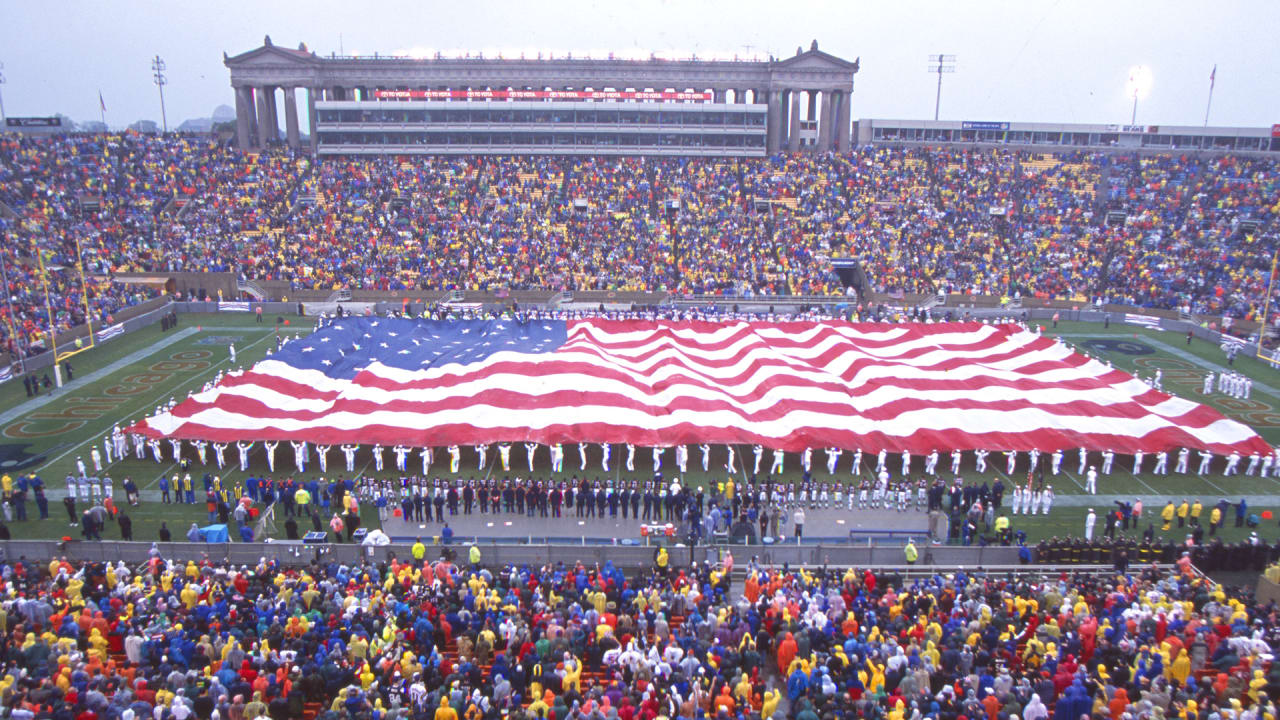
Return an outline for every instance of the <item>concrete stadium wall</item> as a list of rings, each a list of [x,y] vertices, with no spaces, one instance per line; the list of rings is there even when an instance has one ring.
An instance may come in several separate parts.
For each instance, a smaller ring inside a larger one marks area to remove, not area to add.
[[[260,558],[273,559],[284,565],[303,565],[320,558],[350,565],[362,558],[384,561],[393,553],[400,559],[411,558],[411,546],[402,544],[375,547],[340,544],[308,545],[296,543],[156,543],[163,558],[181,561],[206,559],[233,564],[256,564]],[[740,564],[754,556],[763,564],[847,567],[904,567],[902,545],[822,545],[669,547],[674,565],[721,560],[723,550],[730,550]],[[481,544],[483,563],[492,566],[566,562],[603,563],[610,561],[623,568],[648,567],[652,562],[656,546]],[[0,543],[5,558],[11,561],[24,557],[39,560],[62,556],[73,561],[123,561],[132,565],[147,561],[152,543],[115,541],[97,542],[42,540],[8,540]],[[918,566],[969,568],[1019,565],[1016,547],[923,546]],[[427,558],[438,558],[445,547],[452,548],[459,558],[465,559],[468,545],[458,542],[448,546],[428,546]]]
[[[115,282],[127,284],[131,282],[153,281],[159,278],[172,282],[171,291],[186,297],[189,293],[196,293],[196,297],[202,289],[208,298],[217,299],[219,290],[223,292],[222,298],[229,301],[239,299],[235,274],[227,272],[144,272],[142,273],[117,273],[112,277]]]

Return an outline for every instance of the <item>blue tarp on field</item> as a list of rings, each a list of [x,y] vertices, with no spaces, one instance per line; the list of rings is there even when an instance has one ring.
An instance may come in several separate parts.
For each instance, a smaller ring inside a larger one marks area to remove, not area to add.
[[[223,524],[216,524],[204,527],[200,529],[201,537],[205,542],[214,543],[224,543],[229,541],[227,525]]]

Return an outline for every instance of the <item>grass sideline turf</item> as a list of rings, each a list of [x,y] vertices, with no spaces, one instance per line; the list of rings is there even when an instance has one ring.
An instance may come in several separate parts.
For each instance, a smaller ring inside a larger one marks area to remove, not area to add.
[[[20,472],[38,471],[50,495],[50,520],[10,523],[14,538],[78,537],[78,528],[70,528],[62,503],[66,474],[74,469],[77,454],[91,465],[89,453],[115,425],[137,420],[171,397],[181,400],[221,370],[229,370],[228,344],[237,344],[237,366],[248,367],[273,347],[276,332],[305,335],[314,327],[314,319],[288,315],[289,326],[276,327],[269,317],[260,325],[251,313],[182,314],[177,328],[162,333],[158,324],[83,352],[73,358],[77,379],[37,407],[18,381],[0,385],[0,413],[13,416],[0,424],[0,466],[10,472],[15,464],[34,463]],[[1044,332],[1127,371],[1148,377],[1162,367],[1165,390],[1208,405],[1254,428],[1273,445],[1280,441],[1280,372],[1250,356],[1239,355],[1233,368],[1255,379],[1252,398],[1246,402],[1220,394],[1201,395],[1203,377],[1210,368],[1226,367],[1225,354],[1216,346],[1197,338],[1187,347],[1185,336],[1116,323],[1105,329],[1101,324],[1061,322],[1054,330],[1046,320]],[[1280,478],[1131,474],[1131,458],[1117,457],[1113,475],[1099,477],[1099,492],[1109,495],[1156,495],[1174,500],[1199,498],[1205,505],[1205,518],[1219,497],[1233,501],[1243,494],[1267,497],[1253,511],[1280,509]],[[1024,530],[1033,543],[1042,537],[1082,534],[1086,507],[1063,502],[1069,496],[1083,496],[1073,451],[1063,458],[1064,475],[1049,479],[1060,499],[1049,516],[1012,516],[1014,530]],[[205,471],[195,461],[192,474],[197,480],[197,504],[168,505],[146,499],[138,508],[128,508],[136,540],[154,540],[161,522],[167,522],[176,539],[182,539],[191,522],[209,522],[197,478]],[[118,501],[123,501],[122,480],[131,476],[146,496],[155,490],[159,477],[176,469],[166,455],[165,463],[135,459],[131,456],[110,466]],[[651,452],[646,448],[637,448],[635,472],[624,471],[625,447],[614,446],[608,476],[600,468],[600,447],[592,445],[586,477],[643,480],[651,474]],[[692,445],[686,484],[704,486],[726,480],[724,448],[713,448],[710,472],[702,473],[700,450]],[[548,449],[540,448],[532,477],[559,480],[581,475],[576,445],[565,445],[565,473],[552,474]],[[512,450],[512,470],[497,476],[529,477],[524,448],[517,443]],[[481,478],[473,449],[464,447],[459,478]],[[277,478],[296,475],[287,446],[277,452]],[[224,485],[242,481],[234,448],[228,449]],[[743,480],[753,461],[750,447],[737,447],[737,480]],[[1004,476],[1004,456],[994,451],[988,459],[987,482]],[[797,482],[802,475],[798,454],[787,454],[784,479]],[[827,479],[825,453],[818,449],[812,454],[815,480]],[[437,450],[432,476],[449,477],[447,453]],[[374,474],[369,450],[363,447],[356,464],[357,473]],[[1249,530],[1233,528],[1233,514],[1220,534],[1229,542],[1246,536]],[[340,451],[330,452],[330,475],[347,476]],[[265,452],[259,443],[251,457],[251,471],[266,471]],[[1268,541],[1280,534],[1280,525],[1265,520],[1259,532]],[[838,477],[850,480],[851,452],[841,455]],[[378,526],[376,510],[364,506],[362,514],[366,527]],[[863,454],[862,474],[870,479],[875,453]],[[960,471],[965,480],[976,479],[969,453]],[[666,452],[662,465],[668,476],[675,469],[674,452]],[[950,458],[941,447],[943,478],[950,478]],[[115,363],[123,365],[91,381],[84,378]],[[1146,512],[1154,520],[1164,503],[1147,503]],[[385,477],[395,477],[393,456],[388,450]],[[1099,532],[1102,528],[1101,514],[1112,505],[1098,498]],[[120,537],[114,523],[103,532],[106,540]],[[914,477],[923,470],[923,458],[913,458]],[[1185,531],[1162,534],[1156,521],[1157,534],[1181,540]],[[411,457],[410,472],[422,470],[416,453]],[[497,463],[496,447],[490,449],[490,474]],[[314,456],[306,477],[320,474]],[[28,517],[36,517],[35,502],[27,501]],[[772,454],[766,451],[761,469],[766,472]],[[890,469],[898,470],[899,457],[890,455]],[[1027,459],[1021,454],[1018,475],[1025,472]],[[1144,464],[1149,470],[1155,459],[1149,456]],[[283,516],[276,523],[283,533]]]

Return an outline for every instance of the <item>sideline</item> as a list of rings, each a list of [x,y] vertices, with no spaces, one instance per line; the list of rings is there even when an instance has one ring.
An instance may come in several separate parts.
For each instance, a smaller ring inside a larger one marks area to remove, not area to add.
[[[135,351],[103,367],[64,383],[63,387],[30,400],[0,413],[0,425],[6,425],[15,420],[54,401],[60,401],[67,392],[95,382],[106,376],[116,372],[199,332],[195,327],[187,327],[153,344]]]

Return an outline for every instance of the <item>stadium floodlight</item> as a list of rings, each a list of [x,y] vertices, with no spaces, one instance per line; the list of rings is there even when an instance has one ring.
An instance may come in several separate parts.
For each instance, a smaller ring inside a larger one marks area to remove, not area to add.
[[[161,57],[157,54],[152,61],[151,66],[153,73],[153,80],[159,91],[162,114],[162,123],[163,133],[167,134],[167,118],[163,90],[164,85],[167,84],[167,79],[164,73],[166,66]]]
[[[952,54],[932,54],[927,57],[930,64],[927,68],[927,72],[932,74],[937,73],[937,88],[935,102],[935,121],[939,120],[940,98],[942,83],[942,77],[944,73],[953,73],[957,70],[955,66],[956,60],[956,55]]]
[[[1128,79],[1126,83],[1126,96],[1131,97],[1133,101],[1131,119],[1131,124],[1136,126],[1136,113],[1138,101],[1146,98],[1149,94],[1153,84],[1153,78],[1150,68],[1140,65],[1130,68]]]
[[[0,123],[4,123],[6,117],[3,104],[2,92],[0,93]],[[3,71],[4,66],[2,62],[0,62],[0,86],[2,86],[5,82],[5,78]],[[7,288],[7,281],[6,286]]]

